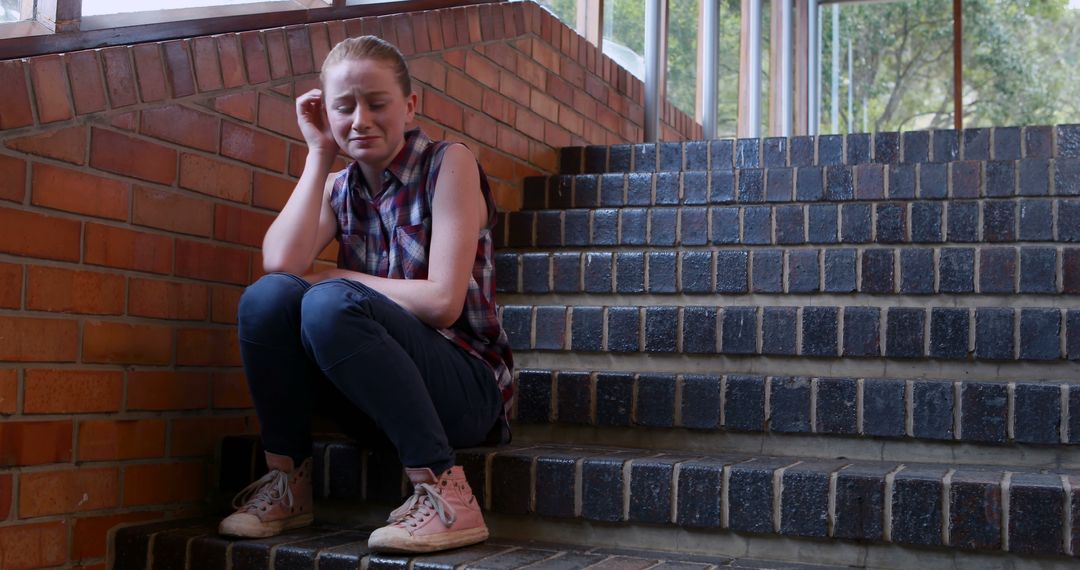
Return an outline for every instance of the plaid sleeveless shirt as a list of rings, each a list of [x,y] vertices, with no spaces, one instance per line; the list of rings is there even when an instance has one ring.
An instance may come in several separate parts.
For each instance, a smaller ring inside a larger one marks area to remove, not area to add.
[[[405,132],[405,146],[382,173],[382,192],[373,198],[366,185],[358,164],[354,162],[335,177],[329,202],[338,222],[336,238],[339,242],[338,267],[379,277],[399,279],[423,279],[427,277],[431,235],[432,199],[445,150],[451,144],[445,141],[433,142],[418,128]],[[513,396],[512,375],[513,360],[507,336],[497,317],[495,298],[494,252],[491,229],[496,219],[496,208],[486,176],[479,164],[481,189],[489,215],[479,236],[462,314],[450,327],[438,330],[445,338],[487,364],[502,395],[504,406],[504,418],[508,418]]]

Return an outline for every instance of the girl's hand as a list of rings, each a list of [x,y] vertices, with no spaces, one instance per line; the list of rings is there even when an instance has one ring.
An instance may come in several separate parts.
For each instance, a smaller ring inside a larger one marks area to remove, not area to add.
[[[307,144],[310,152],[322,153],[328,156],[335,156],[338,151],[338,146],[331,131],[327,114],[320,89],[312,89],[296,99],[296,109],[298,125]]]

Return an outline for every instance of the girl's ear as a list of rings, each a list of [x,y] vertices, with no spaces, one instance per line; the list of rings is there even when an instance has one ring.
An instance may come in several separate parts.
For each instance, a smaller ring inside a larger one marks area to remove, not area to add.
[[[411,92],[405,99],[406,107],[406,123],[412,123],[415,117],[418,102],[418,98],[415,92]]]

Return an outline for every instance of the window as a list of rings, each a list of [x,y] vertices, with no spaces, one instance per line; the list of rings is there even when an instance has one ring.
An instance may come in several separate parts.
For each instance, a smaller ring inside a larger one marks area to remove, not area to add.
[[[137,12],[215,6],[228,6],[240,4],[249,4],[264,1],[262,0],[158,0],[151,4],[133,3],[128,0],[82,0],[82,16],[88,16]]]
[[[604,2],[603,33],[603,41],[602,52],[639,79],[644,80],[644,22],[645,0],[610,0]]]

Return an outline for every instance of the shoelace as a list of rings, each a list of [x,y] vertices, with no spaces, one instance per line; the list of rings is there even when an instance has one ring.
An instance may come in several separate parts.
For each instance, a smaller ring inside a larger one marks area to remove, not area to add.
[[[422,519],[431,512],[435,512],[446,527],[452,526],[456,519],[456,514],[453,507],[441,496],[437,485],[426,483],[420,483],[415,486],[414,493],[402,506],[394,510],[387,519],[388,523],[399,524],[412,528],[417,527]]]
[[[277,470],[272,470],[240,491],[233,499],[232,505],[234,509],[243,508],[249,510],[257,508],[263,509],[275,502],[284,500],[285,506],[290,508],[293,504],[293,495],[289,483],[289,476],[284,472]]]

